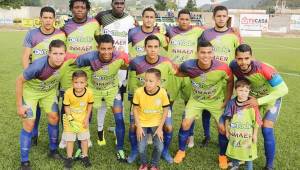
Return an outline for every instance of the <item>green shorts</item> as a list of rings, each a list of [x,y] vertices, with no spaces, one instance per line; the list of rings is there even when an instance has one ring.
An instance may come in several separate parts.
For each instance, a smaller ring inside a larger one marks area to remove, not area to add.
[[[170,95],[170,101],[175,101],[179,95],[185,102],[189,100],[191,93],[192,85],[191,87],[191,82],[189,77],[179,77],[171,75],[169,78],[168,92]]]
[[[44,113],[49,113],[54,112],[58,113],[58,102],[57,98],[56,91],[52,91],[47,93],[34,93],[24,90],[23,93],[23,106],[28,108],[29,109],[26,114],[27,114],[27,117],[24,119],[35,119],[36,117],[37,104],[39,104],[39,106]]]
[[[194,119],[201,115],[203,111],[204,110],[208,110],[217,122],[219,122],[219,120],[222,114],[223,114],[224,108],[222,108],[223,102],[217,101],[207,101],[201,102],[197,101],[192,98],[191,97],[187,104],[185,110],[185,116],[184,118],[190,119]]]
[[[114,101],[116,98],[120,98],[118,99],[121,100],[121,95],[118,93],[119,89],[120,88],[116,87],[111,89],[105,90],[101,90],[93,89],[94,98],[94,102],[93,107],[97,109],[101,108],[102,102],[103,101],[105,101],[107,109],[108,108],[110,108],[114,105]]]

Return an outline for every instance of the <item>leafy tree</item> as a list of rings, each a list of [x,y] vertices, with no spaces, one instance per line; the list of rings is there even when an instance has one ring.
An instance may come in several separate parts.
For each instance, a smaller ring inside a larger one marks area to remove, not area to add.
[[[166,10],[166,5],[167,5],[165,1],[166,0],[156,0],[156,2],[154,6],[155,6],[156,10],[162,11]]]

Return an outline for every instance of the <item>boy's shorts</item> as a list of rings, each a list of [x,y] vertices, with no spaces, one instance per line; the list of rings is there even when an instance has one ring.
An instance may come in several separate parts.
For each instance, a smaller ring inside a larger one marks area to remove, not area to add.
[[[90,132],[88,131],[83,132],[76,133],[70,132],[63,132],[62,137],[64,140],[68,142],[69,140],[69,142],[74,141],[72,142],[76,141],[76,137],[79,141],[87,140],[90,139]]]
[[[198,118],[202,113],[204,109],[205,110],[209,111],[216,121],[217,122],[219,122],[219,120],[222,114],[223,114],[224,108],[222,108],[223,102],[219,101],[207,102],[206,101],[202,103],[195,100],[191,97],[186,106],[185,111],[185,117],[183,118],[192,119]]]
[[[41,93],[37,94],[31,93],[25,90],[23,92],[23,107],[27,107],[28,109],[26,115],[27,113],[27,117],[24,119],[35,119],[36,117],[37,103],[43,112],[48,113],[54,112],[58,113],[58,102],[57,97],[55,91],[54,92],[46,93]]]

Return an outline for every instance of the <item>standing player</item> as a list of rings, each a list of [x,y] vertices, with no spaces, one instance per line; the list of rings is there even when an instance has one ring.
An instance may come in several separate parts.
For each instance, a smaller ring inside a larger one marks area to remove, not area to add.
[[[166,39],[165,33],[165,29],[163,27],[159,27],[154,25],[156,20],[156,13],[154,9],[150,7],[143,9],[142,15],[142,19],[143,23],[142,26],[136,26],[136,27],[129,30],[128,37],[128,42],[131,43],[131,47],[129,50],[129,54],[131,58],[135,58],[137,56],[145,55],[146,53],[144,47],[144,42],[146,38],[150,35],[155,35],[160,39],[161,47],[159,53],[164,56],[166,55],[166,51],[168,43]]]
[[[241,42],[241,38],[239,34],[235,29],[227,27],[227,23],[229,18],[228,13],[228,9],[224,6],[216,6],[213,11],[213,18],[215,22],[215,26],[212,28],[205,30],[200,38],[200,41],[209,41],[214,46],[213,50],[214,48],[215,59],[224,62],[228,64],[233,60],[235,56],[234,53],[236,48]],[[204,135],[205,139],[203,140],[202,144],[205,148],[207,146],[210,140],[210,114],[209,112],[205,110],[202,114],[202,123],[204,131]]]
[[[130,29],[135,27],[135,21],[133,17],[128,14],[124,12],[125,6],[125,0],[112,0],[111,5],[112,9],[98,13],[95,18],[101,26],[102,31],[102,34],[108,34],[112,36],[114,40],[114,46],[116,50],[125,51],[128,55],[128,32]],[[126,81],[127,71],[125,70],[119,70],[120,90],[122,99],[123,101],[123,95],[126,91]],[[98,131],[103,131],[103,120],[98,120]],[[100,116],[104,118],[106,111],[106,107],[102,107],[100,113],[104,116]],[[104,103],[103,106],[105,106]]]
[[[66,43],[67,49],[67,56],[65,60],[67,60],[71,58],[75,58],[82,54],[84,54],[97,49],[97,44],[95,40],[95,35],[99,35],[100,29],[98,22],[94,19],[87,16],[88,12],[91,8],[89,0],[70,0],[69,8],[72,13],[73,17],[67,21],[62,29],[66,33],[67,39]],[[72,81],[72,75],[74,71],[79,70],[70,66],[66,68],[66,71],[63,76],[60,83],[60,94],[63,99],[65,90],[71,87]],[[89,67],[85,68],[81,69],[89,74]],[[79,156],[81,150],[78,150],[75,155],[75,157]],[[61,111],[62,115],[64,113],[64,109],[62,107]],[[62,139],[61,143],[65,143]]]
[[[58,113],[58,104],[56,95],[59,81],[63,72],[60,68],[62,67],[66,53],[66,48],[64,42],[60,40],[53,40],[49,46],[49,53],[48,55],[34,61],[28,68],[24,70],[22,75],[17,78],[16,87],[16,102],[18,114],[22,119],[23,127],[21,131],[20,138],[21,160],[21,169],[31,169],[29,159],[29,154],[31,143],[32,130],[34,126],[36,110],[37,104],[39,103],[41,108],[48,116],[48,124],[49,142],[50,152],[49,156],[56,159],[61,159],[60,155],[57,150],[58,146],[59,129],[58,122],[59,118]]]
[[[45,56],[48,55],[48,51],[49,45],[52,40],[59,39],[63,41],[67,40],[66,39],[65,33],[58,29],[55,29],[54,25],[55,21],[55,12],[53,8],[49,7],[43,7],[40,12],[40,16],[41,26],[38,28],[33,29],[28,32],[24,40],[24,49],[22,57],[22,63],[23,69],[26,69],[29,65],[31,63],[37,59]],[[41,115],[39,106],[37,106],[37,110],[35,123],[34,128],[32,131],[32,145],[37,145],[38,135],[38,128],[40,116]]]
[[[231,97],[233,88],[233,77],[230,69],[227,64],[221,62],[217,60],[213,59],[213,47],[211,43],[207,41],[203,41],[198,43],[198,59],[189,60],[180,65],[179,75],[184,76],[190,76],[192,84],[192,89],[191,96],[186,106],[185,110],[186,114],[183,120],[179,133],[179,150],[174,158],[174,162],[181,163],[185,156],[186,143],[189,135],[189,130],[196,116],[198,116],[204,109],[208,110],[212,114],[217,124],[223,112],[224,107]],[[227,83],[227,87],[223,85],[224,81],[228,82]],[[226,97],[224,92],[224,88],[226,88]]]
[[[90,78],[90,85],[93,91],[95,102],[93,107],[97,109],[98,114],[98,119],[105,119],[99,116],[105,116],[98,113],[101,108],[101,104],[104,102],[107,108],[112,109],[114,115],[116,127],[115,131],[117,139],[117,159],[121,161],[126,161],[125,153],[123,149],[125,132],[125,126],[123,118],[123,107],[121,97],[119,90],[119,84],[118,71],[122,68],[127,68],[128,62],[128,57],[127,53],[114,51],[114,47],[113,46],[114,42],[113,37],[105,33],[104,35],[97,37],[96,40],[98,44],[97,51],[93,51],[86,54],[80,56],[76,59],[76,63],[78,67],[83,67],[90,66],[92,74]],[[103,137],[101,141],[101,132],[98,131],[98,135],[99,139],[98,141],[99,145],[105,145],[105,140]]]
[[[267,64],[255,60],[252,56],[252,50],[250,46],[246,44],[242,44],[236,48],[235,56],[236,55],[235,59],[230,63],[230,67],[234,75],[239,79],[248,79],[251,83],[251,91],[250,93],[252,97],[244,103],[250,107],[255,107],[259,106],[260,112],[262,114],[263,122],[262,131],[264,139],[264,143],[266,160],[266,164],[265,169],[270,170],[274,169],[273,164],[274,159],[275,155],[275,141],[274,132],[273,128],[279,114],[281,104],[282,100],[282,97],[288,93],[288,88],[282,78],[276,70],[271,66]]]
[[[144,85],[145,73],[148,69],[153,68],[160,70],[161,74],[161,87],[168,87],[169,79],[170,75],[174,75],[177,70],[169,59],[165,57],[158,55],[160,47],[160,41],[158,37],[154,35],[149,35],[145,40],[145,47],[146,55],[139,56],[130,61],[129,68],[129,75],[128,86],[129,100],[132,101],[132,96],[134,95],[134,91],[139,87],[141,87]],[[164,148],[162,153],[162,157],[169,163],[173,163],[173,159],[170,155],[168,150],[171,143],[172,135],[172,125],[171,110],[164,125]],[[131,147],[131,153],[127,159],[128,163],[134,162],[137,157],[138,153],[137,145],[136,128],[134,122],[134,116],[131,111],[130,119],[130,123],[129,136]]]
[[[168,48],[168,55],[174,63],[179,65],[186,61],[190,59],[195,59],[197,51],[197,43],[198,39],[201,35],[204,30],[204,28],[197,26],[191,26],[191,15],[189,11],[184,9],[178,12],[178,26],[172,27],[167,28],[167,36],[170,40]],[[166,89],[171,89],[170,93],[172,93],[174,98],[171,98],[171,101],[175,101],[179,93],[186,104],[189,99],[191,90],[191,85],[189,77],[181,77],[171,76],[170,78],[172,83],[169,84],[172,85]],[[190,131],[190,135],[188,145],[189,147],[193,147],[194,145],[193,135],[194,123],[193,123]]]

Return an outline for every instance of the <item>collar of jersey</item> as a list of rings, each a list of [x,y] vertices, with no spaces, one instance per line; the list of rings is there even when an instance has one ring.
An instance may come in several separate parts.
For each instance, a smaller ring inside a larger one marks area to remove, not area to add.
[[[75,89],[73,87],[73,93],[76,97],[80,97],[84,96],[87,90],[88,89],[84,88],[85,91],[84,92],[81,96],[77,96],[75,92]]]
[[[158,85],[158,90],[154,93],[153,94],[149,94],[146,89],[146,87],[144,87],[144,92],[149,96],[153,96],[157,94],[160,90],[160,87]]]

